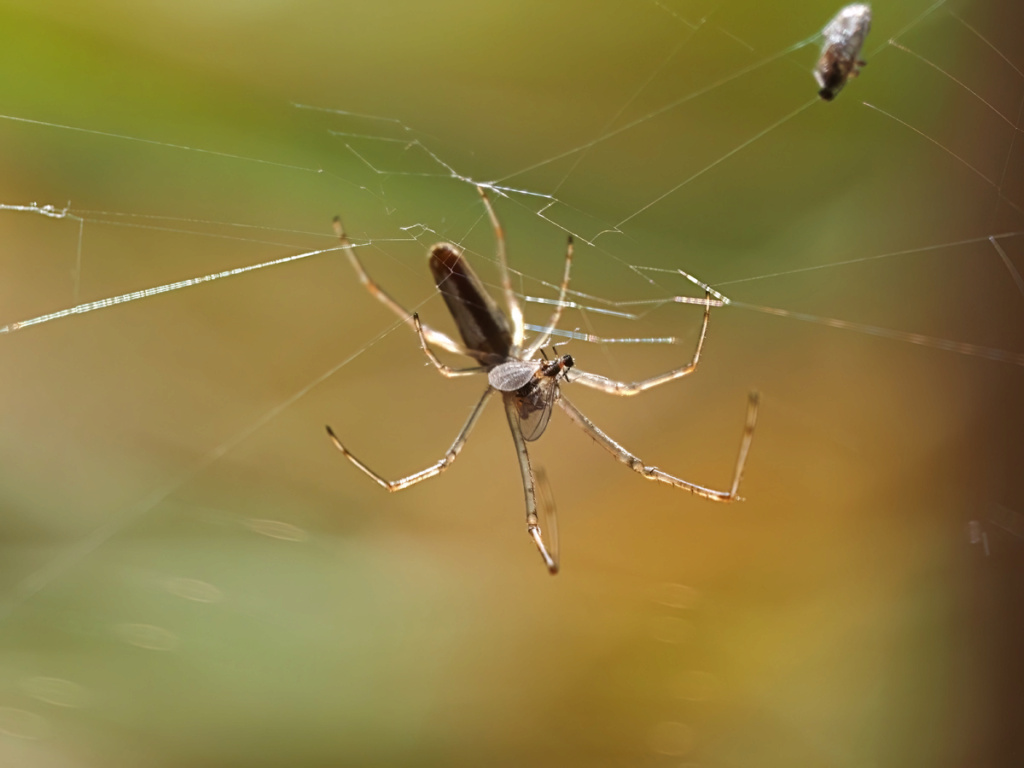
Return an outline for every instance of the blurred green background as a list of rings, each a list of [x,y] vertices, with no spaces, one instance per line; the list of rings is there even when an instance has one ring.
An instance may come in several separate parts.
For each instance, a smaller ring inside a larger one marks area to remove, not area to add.
[[[1012,1],[878,3],[863,74],[829,104],[815,100],[816,33],[839,8],[826,2],[662,1],[643,3],[299,2],[89,3],[4,3],[0,10],[0,204],[71,206],[68,219],[0,210],[0,326],[127,292],[333,246],[330,219],[340,212],[373,276],[435,327],[452,329],[425,267],[426,248],[441,238],[461,243],[492,285],[494,239],[468,177],[542,195],[494,196],[523,293],[553,296],[568,230],[578,237],[573,287],[597,300],[665,299],[694,290],[683,278],[633,267],[688,270],[744,305],[714,311],[701,368],[687,380],[626,400],[565,386],[574,404],[649,463],[714,488],[728,485],[749,389],[763,393],[741,504],[723,507],[640,480],[557,415],[531,456],[546,469],[559,509],[563,573],[551,579],[524,532],[522,490],[503,412],[492,403],[455,466],[441,478],[389,497],[343,460],[322,433],[329,422],[358,456],[392,479],[428,466],[442,455],[482,390],[481,380],[444,380],[425,365],[412,334],[366,293],[338,251],[0,336],[0,766],[272,766],[276,765],[899,766],[1007,765],[1020,758],[1022,457],[1021,365],[753,310],[768,307],[1024,354],[1024,296],[1013,275],[1024,267],[1021,6]],[[701,310],[668,303],[633,321],[568,310],[562,326],[611,337],[680,336],[680,345],[568,344],[581,368],[633,381],[689,359]],[[529,320],[542,324],[546,308],[528,305]]]

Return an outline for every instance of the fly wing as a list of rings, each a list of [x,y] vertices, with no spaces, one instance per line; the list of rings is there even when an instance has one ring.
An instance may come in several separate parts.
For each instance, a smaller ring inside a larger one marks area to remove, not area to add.
[[[542,467],[537,467],[535,471],[537,488],[539,496],[538,500],[539,522],[545,546],[554,565],[551,569],[552,574],[558,571],[560,561],[559,544],[556,507],[546,473]]]
[[[557,382],[552,378],[538,379],[536,387],[527,395],[517,400],[517,412],[519,416],[522,434],[526,441],[535,441],[543,434],[550,418],[555,396],[557,392]]]
[[[526,418],[521,417],[521,427],[524,439],[527,441],[534,441],[540,438],[545,430],[550,418],[552,411],[552,407],[550,403],[547,406],[533,411]]]
[[[538,364],[516,360],[512,360],[497,366],[488,373],[489,384],[496,389],[503,392],[514,392],[529,383],[536,375],[538,368]]]

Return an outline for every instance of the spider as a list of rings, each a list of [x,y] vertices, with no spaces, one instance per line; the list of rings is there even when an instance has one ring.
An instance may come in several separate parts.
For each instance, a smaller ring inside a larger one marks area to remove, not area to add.
[[[545,331],[527,344],[523,314],[512,288],[507,262],[504,232],[484,188],[478,188],[495,234],[501,284],[509,314],[508,318],[489,295],[457,247],[449,243],[438,243],[429,250],[429,264],[433,277],[462,338],[462,343],[422,323],[417,313],[409,313],[369,276],[344,231],[339,217],[334,220],[335,231],[351,263],[366,289],[414,330],[423,353],[441,375],[450,378],[487,373],[489,384],[444,457],[428,468],[394,481],[386,480],[353,455],[327,425],[327,432],[334,445],[348,460],[388,492],[396,492],[441,474],[454,463],[489,399],[500,392],[518,458],[525,497],[527,531],[551,574],[559,572],[557,547],[549,551],[542,536],[537,497],[537,486],[527,450],[527,442],[537,440],[546,428],[553,405],[557,404],[577,426],[618,460],[647,479],[662,482],[710,500],[722,502],[735,501],[756,421],[758,394],[750,393],[746,422],[731,488],[727,491],[714,490],[683,480],[648,465],[602,431],[561,393],[560,382],[568,381],[618,396],[631,396],[690,374],[696,369],[705,339],[712,302],[709,290],[705,296],[703,320],[695,351],[689,364],[630,384],[579,370],[570,354],[548,360],[543,351],[560,319],[569,282],[574,240],[569,236],[559,298]],[[471,358],[477,365],[455,369],[439,361],[431,346]]]

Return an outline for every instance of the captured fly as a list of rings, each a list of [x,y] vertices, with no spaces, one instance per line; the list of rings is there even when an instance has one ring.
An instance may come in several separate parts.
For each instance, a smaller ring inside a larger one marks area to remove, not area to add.
[[[859,68],[867,64],[860,58],[861,50],[871,25],[871,10],[868,4],[853,4],[845,7],[827,24],[822,33],[825,39],[820,58],[814,70],[814,75],[820,87],[819,96],[826,101],[832,101],[849,79],[859,74]]]
[[[549,420],[553,405],[559,393],[557,380],[565,377],[574,363],[572,355],[565,355],[548,362],[511,360],[494,367],[488,374],[489,384],[499,391],[513,393],[512,398],[520,422],[523,438],[527,441],[536,441],[543,433]]]

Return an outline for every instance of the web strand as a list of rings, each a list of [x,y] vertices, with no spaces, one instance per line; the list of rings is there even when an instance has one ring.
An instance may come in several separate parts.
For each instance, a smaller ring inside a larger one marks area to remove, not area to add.
[[[618,286],[614,296],[574,290],[564,307],[580,312],[587,324],[595,314],[626,322],[644,318],[652,308],[672,303],[705,304],[704,299],[676,295],[680,275],[699,287],[705,285],[678,269],[652,268],[629,260],[606,243],[612,234],[627,240],[640,215],[664,205],[682,188],[702,180],[773,133],[806,123],[798,117],[819,103],[812,96],[778,117],[721,152],[705,159],[700,169],[662,191],[652,190],[645,202],[585,231],[559,220],[558,211],[587,214],[562,192],[568,181],[587,172],[592,150],[759,71],[813,44],[819,35],[814,29],[801,30],[797,40],[686,93],[679,94],[633,119],[617,124],[656,78],[663,74],[695,35],[708,29],[707,21],[687,22],[656,0],[653,4],[689,27],[689,33],[673,45],[654,68],[582,144],[547,152],[489,181],[480,181],[436,149],[430,138],[396,118],[294,103],[294,109],[370,124],[366,129],[327,128],[363,173],[380,182],[375,196],[409,242],[443,230],[438,222],[423,219],[410,209],[391,209],[395,194],[386,186],[397,179],[451,179],[468,186],[479,185],[527,210],[554,232],[571,234],[580,243],[593,246],[588,255],[626,268],[631,280],[658,293],[655,299],[627,299],[633,284]],[[0,327],[4,334],[272,267],[281,266],[338,250],[338,246],[292,254],[254,264],[182,279],[89,302],[80,302],[85,223],[98,223],[288,247],[287,236],[316,234],[297,229],[267,228],[211,219],[151,215],[125,211],[73,210],[51,206],[2,204],[0,210],[33,213],[53,220],[66,219],[76,222],[73,306]],[[724,296],[719,288],[778,280],[804,273],[835,274],[844,266],[923,252],[941,252],[988,241],[1017,290],[1024,297],[1024,280],[1002,244],[1021,235],[1023,230],[992,232],[838,261],[828,261],[829,253],[820,254],[821,263],[783,269],[747,267],[746,272],[712,286],[716,311],[729,307],[1017,366],[1024,365],[1024,353],[929,335],[805,313]],[[7,613],[60,577],[135,520],[142,517],[382,339],[403,325],[397,321],[386,327],[337,363],[223,440],[216,447],[17,585],[8,597]],[[903,127],[957,161],[998,192],[999,199],[1019,214],[1024,211],[1006,192],[1024,101],[1015,120],[983,97],[977,89],[943,62],[932,61],[898,40],[936,14],[945,2],[938,0],[873,52],[897,51],[886,59],[912,58],[926,64],[933,77],[974,97],[1013,129],[999,180],[988,176],[956,150],[907,119],[866,101],[863,106]],[[51,129],[344,179],[349,186],[366,189],[359,181],[320,168],[11,115],[0,115],[0,119],[41,129]],[[559,338],[607,345],[680,343],[680,338],[672,335],[604,335],[561,327],[551,332]],[[416,154],[437,171],[412,170],[411,161],[401,159],[392,167],[378,162],[365,150],[366,142]],[[570,158],[569,168],[546,188],[534,189],[528,180],[512,187],[510,179],[530,179],[533,172]],[[1024,84],[1024,71],[959,15],[948,14],[995,52]],[[238,230],[229,235],[202,232],[192,227],[211,225]],[[717,29],[752,54],[756,49],[729,30]],[[366,239],[366,245],[381,245],[403,239],[383,236]],[[516,272],[519,281],[552,286],[528,273]],[[527,302],[551,305],[551,298],[529,295]],[[869,68],[865,77],[883,77],[881,66]],[[527,324],[528,329],[539,334],[549,329]],[[259,238],[241,234],[258,229]],[[281,235],[281,242],[260,238]],[[843,102],[853,97],[844,91]]]

